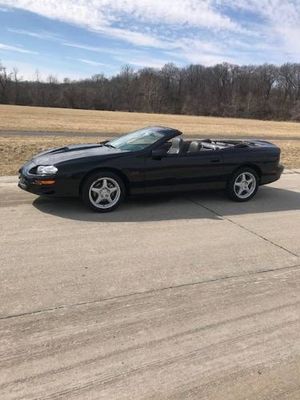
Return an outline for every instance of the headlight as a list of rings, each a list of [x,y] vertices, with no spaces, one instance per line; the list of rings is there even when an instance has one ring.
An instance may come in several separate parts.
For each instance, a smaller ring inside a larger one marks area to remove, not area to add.
[[[38,166],[37,171],[37,175],[55,175],[57,173],[58,169],[54,166]]]

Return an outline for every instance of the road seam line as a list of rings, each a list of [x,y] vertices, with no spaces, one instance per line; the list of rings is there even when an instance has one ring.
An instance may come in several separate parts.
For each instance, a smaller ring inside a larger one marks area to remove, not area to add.
[[[29,316],[51,312],[63,309],[66,309],[95,304],[114,300],[118,300],[124,298],[128,298],[134,296],[138,296],[156,293],[174,289],[177,289],[218,282],[233,279],[247,277],[265,273],[278,272],[291,269],[296,269],[300,268],[300,264],[294,264],[294,265],[277,268],[271,268],[254,271],[247,272],[243,274],[230,275],[209,279],[203,281],[184,283],[182,284],[169,286],[155,289],[151,289],[139,292],[134,292],[126,294],[115,296],[94,300],[70,304],[64,304],[39,310],[30,311],[22,313],[9,315],[0,317],[0,321],[10,319]]]
[[[198,202],[189,198],[187,198],[190,202],[203,208],[215,215],[221,218],[222,220],[227,221],[254,235],[259,238],[262,239],[272,245],[283,250],[292,255],[298,258],[299,258],[299,255],[284,247],[276,243],[262,235],[250,229],[231,219],[230,218],[225,216]]]

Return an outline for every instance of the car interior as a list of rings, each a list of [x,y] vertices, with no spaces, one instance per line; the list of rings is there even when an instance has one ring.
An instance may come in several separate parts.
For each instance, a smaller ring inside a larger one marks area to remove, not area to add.
[[[240,141],[214,141],[210,139],[200,140],[185,140],[180,137],[175,137],[167,143],[168,148],[167,155],[184,155],[182,154],[190,155],[194,155],[200,152],[207,151],[213,151],[220,150],[232,147],[247,147],[247,143]]]

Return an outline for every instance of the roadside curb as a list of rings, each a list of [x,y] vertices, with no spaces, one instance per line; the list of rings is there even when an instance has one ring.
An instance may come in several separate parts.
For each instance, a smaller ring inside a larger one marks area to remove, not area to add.
[[[18,176],[14,176],[16,175],[12,176],[0,176],[0,183],[15,183],[13,184],[17,183],[18,179]]]
[[[283,174],[300,174],[300,169],[284,169]]]

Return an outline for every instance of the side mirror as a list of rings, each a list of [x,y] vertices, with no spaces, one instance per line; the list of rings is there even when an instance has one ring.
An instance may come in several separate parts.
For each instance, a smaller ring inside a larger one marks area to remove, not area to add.
[[[154,159],[158,159],[158,160],[165,156],[167,152],[167,150],[165,148],[162,147],[152,150],[152,158]]]

